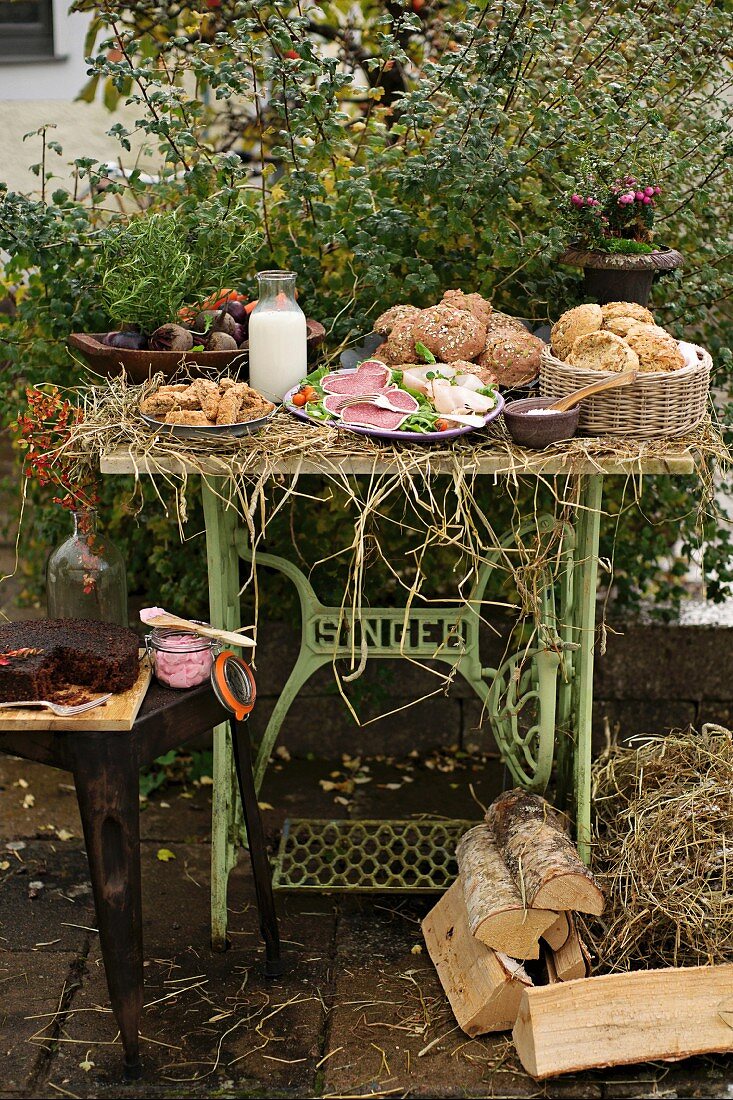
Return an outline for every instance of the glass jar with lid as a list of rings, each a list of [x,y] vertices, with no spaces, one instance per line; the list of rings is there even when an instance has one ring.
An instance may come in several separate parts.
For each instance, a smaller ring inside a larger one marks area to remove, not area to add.
[[[214,659],[219,650],[216,642],[182,629],[163,627],[156,627],[145,639],[155,678],[164,686],[179,689],[190,689],[203,683],[209,678]]]

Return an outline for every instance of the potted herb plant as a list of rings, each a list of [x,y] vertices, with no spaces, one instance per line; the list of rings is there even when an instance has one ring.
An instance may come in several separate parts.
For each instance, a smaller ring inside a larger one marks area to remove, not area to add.
[[[92,271],[93,290],[114,328],[106,333],[72,334],[68,342],[102,373],[118,373],[121,363],[133,380],[142,381],[155,371],[173,372],[182,361],[224,367],[243,358],[248,316],[246,301],[236,290],[222,290],[222,285],[241,286],[249,276],[249,263],[259,241],[250,211],[241,203],[223,204],[214,199],[198,203],[193,214],[187,207],[150,211],[115,221],[103,229],[95,243],[95,260]]]
[[[683,257],[675,249],[653,244],[655,215],[662,189],[650,173],[609,178],[596,171],[588,173],[572,192],[566,195],[563,214],[572,242],[560,258],[561,262],[582,266],[584,271],[584,289],[586,296],[602,303],[621,300],[647,304],[655,274],[680,267]]]

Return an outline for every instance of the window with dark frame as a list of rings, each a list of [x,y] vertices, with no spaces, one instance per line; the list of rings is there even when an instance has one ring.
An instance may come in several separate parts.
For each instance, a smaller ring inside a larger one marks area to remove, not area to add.
[[[0,0],[0,61],[11,59],[20,61],[24,59],[50,57],[54,57],[53,26],[53,7],[52,0],[40,0],[40,2],[25,2],[25,0]]]

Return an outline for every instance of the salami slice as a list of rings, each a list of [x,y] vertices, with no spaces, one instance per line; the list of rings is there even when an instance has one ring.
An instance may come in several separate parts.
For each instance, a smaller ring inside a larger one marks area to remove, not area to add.
[[[331,413],[335,415],[339,415],[345,403],[353,399],[350,394],[328,394],[323,401],[323,406]]]
[[[390,388],[382,391],[382,395],[401,411],[407,414],[411,414],[417,411],[420,403],[410,394],[395,388]],[[348,402],[354,400],[350,395],[342,394],[329,394],[324,398],[323,405],[328,411],[335,415],[341,415]],[[359,405],[371,405],[378,408],[372,397],[366,397]],[[382,410],[390,412],[392,410]]]
[[[343,409],[341,415],[342,423],[388,430],[397,430],[404,422],[409,414],[403,414],[379,408],[372,404],[365,402],[352,405]]]
[[[369,360],[360,365],[355,372],[332,372],[324,376],[320,383],[326,393],[358,396],[378,392],[386,388],[391,378],[391,372],[389,368],[379,361]]]
[[[395,388],[389,388],[382,393],[389,400],[390,404],[399,408],[407,413],[414,413],[420,408],[419,403],[409,392]]]

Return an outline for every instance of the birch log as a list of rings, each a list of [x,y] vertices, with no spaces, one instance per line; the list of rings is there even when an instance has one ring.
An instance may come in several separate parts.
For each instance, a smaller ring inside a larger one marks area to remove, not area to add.
[[[529,908],[525,906],[516,885],[498,851],[491,828],[484,824],[479,824],[464,834],[457,847],[457,858],[467,912],[469,929],[475,937],[493,949],[519,959],[539,959],[539,937],[557,920],[557,913],[541,908]]]
[[[488,809],[485,819],[494,833],[499,851],[528,906],[558,910],[573,910],[598,915],[603,911],[603,896],[592,875],[582,862],[566,830],[564,817],[544,799],[516,788],[499,796]]]
[[[523,990],[533,983],[520,964],[497,953],[470,934],[462,884],[458,878],[421,923],[427,948],[459,1026],[470,1036],[511,1029],[516,1019]]]

